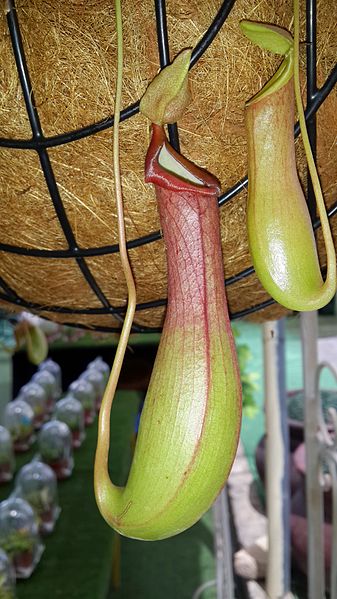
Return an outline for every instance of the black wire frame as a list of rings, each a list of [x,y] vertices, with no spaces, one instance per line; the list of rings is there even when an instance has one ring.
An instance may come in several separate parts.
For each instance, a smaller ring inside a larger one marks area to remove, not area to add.
[[[13,51],[32,133],[31,139],[14,139],[0,138],[0,146],[15,149],[33,150],[37,153],[57,218],[62,228],[68,247],[63,250],[45,250],[0,243],[0,250],[20,255],[54,259],[67,258],[75,260],[89,286],[101,303],[101,308],[78,309],[61,306],[47,306],[28,301],[21,297],[0,276],[0,299],[28,310],[74,315],[74,323],[66,323],[77,327],[106,332],[113,332],[121,329],[116,326],[87,326],[76,323],[76,315],[109,315],[122,322],[126,307],[112,306],[100,287],[87,263],[85,258],[119,252],[118,244],[80,249],[71,227],[60,195],[48,152],[48,148],[72,142],[97,133],[113,126],[114,118],[110,117],[79,129],[48,137],[44,136],[35,102],[23,45],[14,0],[7,0],[7,22]],[[337,82],[337,63],[319,90],[316,83],[316,0],[306,0],[307,98],[306,117],[310,140],[315,154],[316,146],[316,113]],[[195,65],[224,25],[235,3],[235,0],[224,0],[208,29],[192,52],[191,68]],[[158,53],[161,67],[165,67],[170,62],[170,53],[165,0],[154,0],[157,32]],[[248,181],[246,176],[219,196],[219,207],[234,199],[242,189],[246,188]],[[263,302],[253,305],[242,311],[230,314],[231,319],[238,319],[268,307],[276,302],[271,298]],[[147,235],[126,242],[129,250],[160,239],[160,231],[154,231]],[[315,200],[309,179],[308,192],[308,205],[315,229],[320,226],[319,220],[315,219]],[[254,268],[250,267],[223,281],[228,286],[254,274]],[[138,311],[164,306],[167,300],[165,298],[136,305]],[[179,151],[179,134],[177,125],[168,126],[170,143]],[[139,111],[139,100],[122,111],[121,120],[129,119]],[[158,328],[133,324],[132,332],[158,332]],[[330,208],[328,214],[330,219],[337,211],[337,200]],[[295,127],[295,137],[299,134],[298,122]]]

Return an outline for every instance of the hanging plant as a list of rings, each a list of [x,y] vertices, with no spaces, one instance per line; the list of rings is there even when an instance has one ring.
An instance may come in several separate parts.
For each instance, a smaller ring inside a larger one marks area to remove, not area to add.
[[[287,308],[298,311],[316,310],[327,304],[336,293],[336,257],[323,198],[306,130],[299,83],[298,52],[298,39],[294,42],[290,34],[282,28],[262,23],[243,21],[239,24],[243,32],[252,42],[263,48],[283,56],[283,60],[277,72],[255,96],[246,103],[245,116],[248,150],[248,191],[247,222],[249,246],[256,273],[263,286],[274,299]],[[323,281],[309,212],[297,173],[294,138],[294,98],[295,94],[304,146],[315,193],[327,255],[327,271],[325,281]],[[295,20],[295,34],[298,38],[298,16]],[[295,17],[298,9],[295,1]]]
[[[213,176],[193,164],[174,150],[167,141],[163,127],[165,123],[175,121],[182,113],[189,99],[188,74],[190,51],[183,51],[172,64],[161,72],[150,85],[141,103],[140,109],[152,122],[152,138],[146,159],[145,180],[155,186],[168,263],[168,306],[160,343],[141,418],[135,451],[127,483],[124,488],[115,486],[109,479],[108,467],[110,410],[125,349],[119,345],[99,416],[99,429],[95,465],[95,490],[97,503],[104,518],[118,532],[129,537],[146,540],[162,539],[178,533],[195,523],[210,506],[225,483],[236,452],[241,419],[241,392],[238,368],[228,314],[224,287],[217,197],[220,185]],[[120,222],[120,247],[129,289],[129,303],[121,337],[126,343],[135,304],[135,288],[125,249],[124,229]],[[117,199],[121,201],[121,189],[116,189]],[[115,179],[119,181],[119,170]]]

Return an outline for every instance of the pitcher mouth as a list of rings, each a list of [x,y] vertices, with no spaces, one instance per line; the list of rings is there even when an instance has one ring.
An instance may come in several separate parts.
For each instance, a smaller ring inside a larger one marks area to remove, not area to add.
[[[286,86],[293,78],[293,53],[289,52],[285,57],[280,66],[276,72],[273,76],[263,87],[263,88],[245,103],[246,108],[250,107],[267,98],[274,94],[282,88]]]
[[[152,124],[152,137],[145,163],[145,182],[154,184],[166,189],[173,191],[188,191],[193,192],[197,189],[202,194],[216,196],[220,194],[220,184],[216,178],[205,170],[197,166],[177,152],[169,143],[166,137],[163,127],[159,125]]]

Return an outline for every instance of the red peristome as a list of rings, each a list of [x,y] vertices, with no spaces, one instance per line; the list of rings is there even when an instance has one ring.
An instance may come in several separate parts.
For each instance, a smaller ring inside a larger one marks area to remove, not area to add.
[[[187,332],[189,326],[199,326],[207,334],[205,327],[220,330],[229,326],[229,320],[225,292],[219,221],[219,211],[217,199],[220,189],[218,181],[214,176],[199,168],[176,152],[169,144],[162,128],[154,125],[152,138],[146,160],[146,181],[155,184],[163,236],[166,243],[168,271],[168,306],[164,330],[183,326]],[[171,155],[191,173],[201,181],[200,185],[194,184],[163,168],[158,161],[160,151],[164,144]]]
[[[173,148],[168,142],[163,127],[153,124],[152,127],[152,136],[145,163],[145,182],[157,185],[164,189],[181,192],[188,191],[196,192],[196,190],[204,195],[218,195],[220,192],[220,184],[216,178],[205,170],[197,166],[177,152]],[[159,154],[164,144],[172,157],[189,171],[193,175],[202,181],[200,186],[195,185],[177,176],[160,166],[158,159]]]

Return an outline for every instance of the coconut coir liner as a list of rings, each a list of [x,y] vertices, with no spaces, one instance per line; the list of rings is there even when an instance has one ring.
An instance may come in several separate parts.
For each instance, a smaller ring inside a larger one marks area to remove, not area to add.
[[[49,137],[86,126],[113,116],[116,69],[116,39],[113,3],[109,0],[74,1],[17,0],[17,13],[37,108],[44,136]],[[255,2],[237,0],[222,30],[192,70],[190,76],[193,101],[179,125],[181,152],[217,176],[224,192],[245,175],[247,170],[246,143],[244,127],[244,103],[263,86],[279,65],[280,59],[260,50],[243,37],[238,22],[243,18],[272,22],[292,30],[292,2],[279,0]],[[115,245],[118,240],[112,166],[112,129],[107,129],[89,137],[48,149],[61,198],[78,248],[96,248]],[[5,301],[0,304],[7,310],[20,310],[26,303],[39,306],[41,315],[62,322],[102,328],[119,327],[119,321],[111,314],[102,314],[102,301],[87,283],[75,258],[23,256],[14,252],[0,251],[0,278],[24,301],[21,306]],[[1,211],[0,242],[12,246],[49,250],[69,250],[68,244],[50,198],[37,153],[33,150],[0,148]],[[127,239],[133,240],[160,229],[153,188],[144,184],[144,160],[149,140],[149,124],[138,114],[121,124],[121,163]],[[159,67],[153,1],[123,0],[124,46],[123,109],[139,99]],[[130,250],[129,254],[137,286],[137,302],[146,306],[137,312],[135,322],[142,326],[161,327],[166,306],[149,309],[145,303],[167,298],[164,242],[160,239]],[[0,24],[1,89],[0,100],[0,137],[29,140],[32,134],[21,91],[6,21],[2,14]],[[172,59],[182,48],[196,46],[221,5],[213,0],[167,1],[168,30]],[[246,194],[244,190],[220,209],[225,278],[230,278],[251,266],[245,227]],[[318,112],[318,165],[327,206],[336,201],[337,168],[336,129],[337,97],[333,91]],[[85,265],[100,288],[107,303],[122,309],[126,303],[126,287],[117,252],[84,258]],[[337,48],[336,18],[337,4],[331,0],[322,0],[318,5],[318,83],[323,83],[334,65]],[[239,313],[270,299],[253,274],[226,287],[231,314]],[[253,319],[279,318],[285,310],[274,305],[253,315]],[[296,141],[299,172],[304,186],[306,167],[300,140]],[[75,310],[74,314],[58,313],[57,306],[69,311]],[[324,248],[319,241],[320,256],[324,267]],[[88,309],[95,309],[96,314],[84,314]],[[334,236],[337,223],[331,219]],[[306,51],[302,47],[302,69]],[[302,40],[306,36],[302,22]]]

